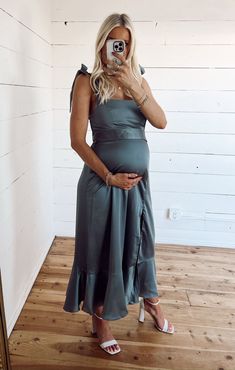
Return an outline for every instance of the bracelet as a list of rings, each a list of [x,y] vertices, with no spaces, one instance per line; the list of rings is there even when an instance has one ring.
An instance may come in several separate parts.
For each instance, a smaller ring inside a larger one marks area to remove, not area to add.
[[[146,94],[144,94],[137,106],[139,109],[143,103],[144,104],[148,99],[148,95]]]
[[[141,105],[143,101],[146,97],[146,93],[144,93],[141,98],[139,102],[137,103],[140,105]]]
[[[109,177],[113,175],[113,173],[112,172],[108,172],[106,175],[105,180],[107,186],[110,186],[109,181]]]

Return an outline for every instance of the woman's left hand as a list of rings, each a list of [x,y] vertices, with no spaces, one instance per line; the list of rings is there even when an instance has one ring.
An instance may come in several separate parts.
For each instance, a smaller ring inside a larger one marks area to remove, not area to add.
[[[140,86],[138,82],[134,76],[131,69],[130,62],[126,60],[124,56],[120,55],[119,53],[113,52],[112,54],[123,63],[120,65],[108,59],[108,64],[112,66],[110,68],[103,66],[104,72],[111,76],[116,80],[118,84],[127,89],[133,88],[135,86]]]

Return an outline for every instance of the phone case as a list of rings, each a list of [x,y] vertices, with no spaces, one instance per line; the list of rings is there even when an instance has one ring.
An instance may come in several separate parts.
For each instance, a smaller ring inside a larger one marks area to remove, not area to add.
[[[115,51],[121,55],[124,55],[125,49],[125,44],[124,40],[118,39],[113,39],[111,40],[107,40],[106,46],[107,50],[107,58],[114,61],[118,64],[120,65],[123,63],[111,53],[114,51]],[[107,64],[107,67],[111,67],[111,65]]]

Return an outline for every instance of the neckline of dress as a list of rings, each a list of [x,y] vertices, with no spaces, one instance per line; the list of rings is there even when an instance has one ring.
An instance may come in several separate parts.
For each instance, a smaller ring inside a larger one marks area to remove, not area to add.
[[[121,102],[125,101],[130,102],[135,102],[134,99],[108,99],[108,100],[105,104],[106,104],[112,101],[123,101]],[[89,116],[90,117],[92,116],[98,107],[103,106],[105,105],[103,104],[101,105],[97,104],[99,105],[96,105],[95,107]]]

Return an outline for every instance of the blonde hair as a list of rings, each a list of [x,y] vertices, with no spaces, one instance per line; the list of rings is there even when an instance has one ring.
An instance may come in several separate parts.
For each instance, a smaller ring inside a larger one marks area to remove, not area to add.
[[[131,38],[131,43],[129,53],[127,59],[130,63],[131,69],[134,76],[137,80],[141,80],[140,66],[139,66],[135,52],[136,50],[136,42],[134,29],[131,20],[127,14],[113,13],[105,19],[101,25],[97,35],[95,47],[95,60],[93,69],[90,80],[91,87],[96,96],[99,96],[100,104],[106,102],[115,93],[116,89],[107,76],[104,72],[102,67],[101,54],[101,50],[104,45],[108,35],[114,28],[119,26],[127,28],[129,30]],[[131,96],[129,92],[127,91],[126,95]]]

